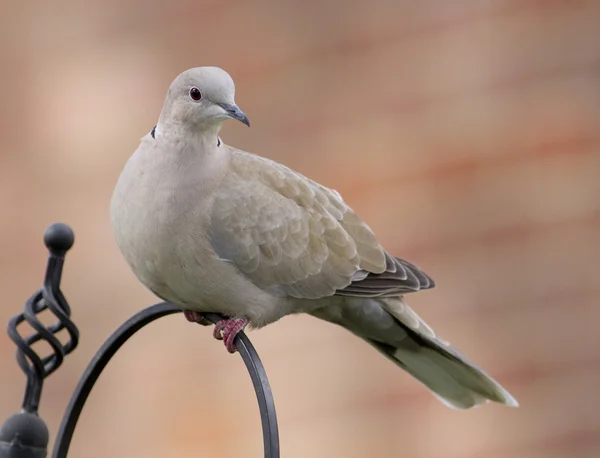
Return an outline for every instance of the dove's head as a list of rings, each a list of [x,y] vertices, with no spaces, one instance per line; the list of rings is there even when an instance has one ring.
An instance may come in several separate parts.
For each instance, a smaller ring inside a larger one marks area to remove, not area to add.
[[[180,74],[172,83],[167,93],[165,101],[160,117],[159,123],[166,124],[175,123],[198,131],[219,129],[223,121],[227,119],[236,119],[249,127],[249,121],[245,113],[240,110],[234,101],[235,87],[233,80],[228,73],[217,67],[199,67],[187,70]]]

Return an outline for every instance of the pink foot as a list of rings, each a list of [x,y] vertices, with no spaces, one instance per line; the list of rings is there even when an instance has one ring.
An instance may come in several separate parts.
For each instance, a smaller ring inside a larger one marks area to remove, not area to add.
[[[201,325],[205,326],[212,325],[212,322],[205,318],[201,312],[194,311],[188,310],[184,310],[183,313],[186,319],[191,322],[200,324]]]
[[[234,344],[235,337],[246,327],[248,320],[244,318],[236,317],[222,320],[215,325],[213,334],[216,339],[223,340],[226,348],[231,353],[235,353],[237,350]]]

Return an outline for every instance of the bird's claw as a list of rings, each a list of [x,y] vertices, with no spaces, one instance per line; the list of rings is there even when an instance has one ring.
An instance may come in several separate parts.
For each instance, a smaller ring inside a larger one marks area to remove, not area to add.
[[[213,324],[211,321],[204,317],[204,315],[200,312],[188,310],[184,310],[183,313],[186,319],[191,322],[199,324],[204,326],[208,326]]]
[[[217,340],[223,340],[226,348],[231,353],[235,353],[237,350],[234,344],[235,337],[246,327],[248,320],[244,318],[236,317],[222,320],[215,324],[213,335]]]

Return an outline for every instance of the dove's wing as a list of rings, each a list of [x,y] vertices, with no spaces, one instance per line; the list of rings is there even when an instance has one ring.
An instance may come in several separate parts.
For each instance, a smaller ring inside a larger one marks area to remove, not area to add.
[[[223,259],[230,261],[255,284],[276,294],[313,299],[339,294],[354,296],[393,296],[431,286],[431,280],[413,265],[389,256],[380,245],[370,228],[353,213],[337,192],[330,190],[282,165],[264,158],[233,149],[229,171],[216,194],[211,218],[210,235],[212,244],[217,254]]]

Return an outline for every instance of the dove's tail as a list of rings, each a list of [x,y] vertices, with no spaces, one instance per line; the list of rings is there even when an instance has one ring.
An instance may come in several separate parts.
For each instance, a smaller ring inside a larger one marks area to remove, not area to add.
[[[519,403],[502,386],[478,367],[470,362],[452,347],[442,344],[436,339],[423,339],[409,333],[406,342],[394,347],[369,339],[365,339],[398,365],[404,369],[429,388],[443,403],[452,408],[461,409],[466,409],[484,404],[489,400],[510,406],[517,407]]]
[[[481,369],[469,361],[448,343],[437,337],[428,325],[422,320],[400,299],[378,299],[346,298],[337,312],[327,307],[312,314],[316,316],[341,325],[368,342],[390,359],[425,385],[446,405],[453,408],[466,409],[483,404],[488,400],[515,407],[519,404],[504,388]]]

